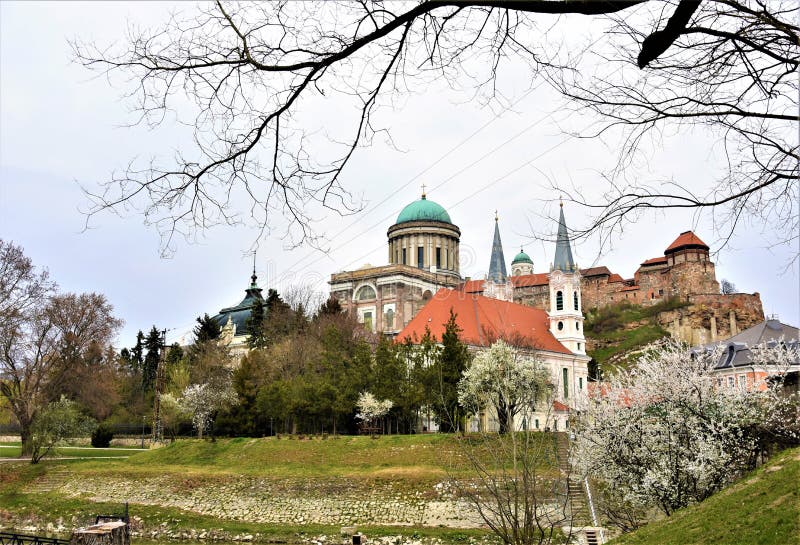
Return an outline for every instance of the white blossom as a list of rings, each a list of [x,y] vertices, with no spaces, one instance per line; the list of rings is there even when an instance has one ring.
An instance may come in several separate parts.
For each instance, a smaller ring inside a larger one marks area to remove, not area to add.
[[[356,406],[358,411],[355,417],[363,422],[371,422],[386,415],[390,411],[394,403],[390,400],[378,400],[374,395],[369,392],[362,392],[359,396]]]
[[[719,359],[721,349],[693,354],[673,342],[660,351],[643,357],[634,368],[620,371],[601,387],[601,395],[591,401],[589,417],[577,434],[576,459],[582,472],[603,480],[626,500],[642,505],[657,506],[668,515],[678,508],[707,497],[757,461],[765,433],[792,433],[791,422],[779,422],[775,415],[786,415],[785,405],[792,402],[773,387],[765,391],[718,387],[713,370]],[[769,349],[762,346],[760,358],[770,358]]]
[[[547,381],[547,376],[536,359],[522,356],[512,347],[500,339],[492,345],[489,349],[478,354],[465,372],[458,386],[459,403],[468,410],[475,413],[490,406],[494,407],[501,423],[510,425],[514,417],[522,411],[534,411],[537,402],[542,399]]]
[[[238,400],[236,393],[229,383],[218,388],[207,383],[190,385],[184,391],[179,403],[182,410],[191,415],[193,425],[198,432],[198,436],[202,438],[205,431],[213,421],[213,415],[220,409],[236,404]]]

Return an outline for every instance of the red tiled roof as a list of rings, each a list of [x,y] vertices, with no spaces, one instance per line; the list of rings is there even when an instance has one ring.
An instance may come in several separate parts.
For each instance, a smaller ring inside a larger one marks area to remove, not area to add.
[[[549,329],[548,314],[543,310],[473,294],[442,288],[434,296],[400,332],[396,338],[399,343],[407,338],[418,339],[424,337],[426,325],[435,338],[440,340],[452,309],[457,316],[457,322],[462,331],[460,335],[462,341],[471,346],[489,346],[495,339],[502,338],[513,345],[535,348],[560,353],[571,354],[571,352],[553,336]]]
[[[544,285],[548,284],[548,273],[536,273],[536,274],[513,276],[510,279],[514,287],[520,287]]]
[[[621,289],[621,291],[635,291],[640,289],[640,287],[636,285],[632,286],[627,286]]]
[[[513,276],[508,277],[514,287],[522,287],[546,285],[548,282],[547,273],[538,273],[536,274]],[[471,280],[465,282],[458,287],[459,290],[467,293],[483,293],[485,280]]]
[[[664,255],[659,257],[651,258],[641,263],[641,266],[653,265],[656,264],[667,263],[667,259]]]
[[[482,293],[484,290],[484,280],[470,280],[465,282],[459,286],[459,290],[468,293]]]
[[[618,274],[616,273],[612,273],[614,274],[611,274],[608,280],[608,283],[624,282],[624,279]]]
[[[569,412],[570,410],[568,406],[554,399],[553,404],[553,409],[557,412]]]
[[[597,266],[599,267],[594,267],[580,270],[580,274],[585,277],[591,276],[610,275],[612,274],[609,269],[605,266]]]
[[[686,246],[701,246],[708,250],[710,248],[691,231],[687,231],[680,234],[670,246],[665,250],[665,254],[676,250]]]

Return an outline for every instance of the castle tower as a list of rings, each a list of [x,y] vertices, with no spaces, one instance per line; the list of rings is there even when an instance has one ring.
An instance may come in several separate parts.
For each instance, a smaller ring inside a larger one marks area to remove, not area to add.
[[[522,247],[519,253],[514,258],[511,266],[512,276],[528,275],[533,274],[533,262],[529,255],[525,253]]]
[[[496,211],[493,241],[491,252],[489,271],[484,284],[484,296],[506,301],[513,301],[513,286],[509,280],[507,275],[504,255],[499,230],[499,219]]]
[[[574,262],[564,215],[562,203],[560,213],[554,262],[548,277],[550,296],[550,307],[549,316],[551,332],[562,344],[574,353],[585,355],[585,339],[583,329],[583,318],[580,282],[581,278],[580,273]]]

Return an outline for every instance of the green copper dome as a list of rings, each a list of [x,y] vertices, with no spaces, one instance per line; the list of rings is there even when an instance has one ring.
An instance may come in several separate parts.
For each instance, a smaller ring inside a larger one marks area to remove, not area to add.
[[[523,263],[533,264],[532,260],[525,252],[521,250],[514,258],[512,262],[512,264]]]
[[[397,217],[396,224],[415,221],[435,221],[447,223],[452,223],[449,215],[445,209],[440,205],[427,199],[424,193],[420,200],[411,203],[404,208]]]

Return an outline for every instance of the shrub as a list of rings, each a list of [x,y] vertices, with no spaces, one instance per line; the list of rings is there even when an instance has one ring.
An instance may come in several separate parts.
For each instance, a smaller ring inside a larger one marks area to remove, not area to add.
[[[113,431],[108,427],[101,424],[92,432],[91,439],[91,445],[96,448],[108,448],[113,437]]]

